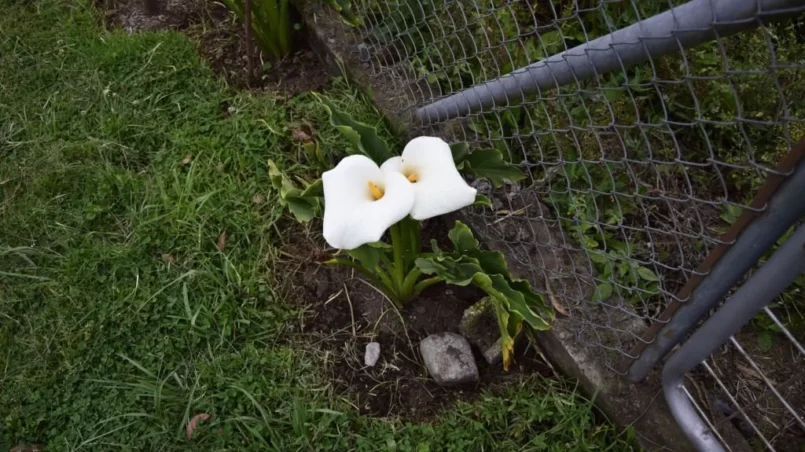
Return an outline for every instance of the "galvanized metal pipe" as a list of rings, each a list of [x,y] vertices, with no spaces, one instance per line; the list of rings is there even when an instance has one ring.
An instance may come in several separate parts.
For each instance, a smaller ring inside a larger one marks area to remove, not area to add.
[[[805,192],[805,159],[798,164],[793,172],[767,203],[765,213],[751,222],[720,259],[714,264],[709,273],[698,285],[691,295],[667,323],[634,361],[628,371],[627,378],[634,383],[643,380],[657,363],[692,331],[699,320],[705,317],[740,279],[781,236],[797,221],[805,216],[805,202],[802,197]]]
[[[800,275],[805,273],[805,224],[799,228],[749,280],[704,324],[687,341],[665,364],[662,374],[663,388],[666,400],[676,420],[685,434],[699,451],[720,451],[724,450],[708,427],[698,414],[684,391],[684,375],[693,369],[736,333],[760,311],[772,301]]]
[[[687,48],[758,26],[760,19],[771,20],[784,18],[796,8],[805,6],[804,0],[695,0],[555,55],[487,82],[472,87],[422,107],[415,112],[416,119],[423,124],[436,123],[493,107],[511,106],[525,101],[528,96],[537,92],[555,88],[618,70]]]

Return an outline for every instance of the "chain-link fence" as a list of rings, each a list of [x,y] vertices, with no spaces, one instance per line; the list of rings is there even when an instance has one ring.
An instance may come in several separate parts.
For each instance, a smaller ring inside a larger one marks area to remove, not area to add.
[[[479,185],[494,201],[495,209],[477,209],[466,217],[492,247],[505,250],[515,270],[527,274],[543,293],[565,309],[577,346],[598,352],[608,372],[639,380],[691,330],[802,215],[801,207],[781,206],[780,215],[744,234],[754,218],[769,218],[769,201],[800,161],[789,158],[787,166],[779,166],[805,132],[805,25],[798,13],[805,11],[804,1],[766,0],[623,1],[619,0],[408,0],[351,2],[364,24],[356,29],[360,57],[368,67],[373,83],[384,85],[382,106],[407,123],[415,124],[413,133],[433,133],[502,151],[529,172],[527,182],[495,191]],[[805,280],[801,277],[687,377],[687,392],[728,448],[757,445],[778,450],[797,450],[805,440],[805,356],[801,344],[805,339]],[[764,193],[760,190],[770,178],[779,181]],[[687,319],[671,328],[663,328],[676,318]],[[744,236],[742,249],[735,238]]]

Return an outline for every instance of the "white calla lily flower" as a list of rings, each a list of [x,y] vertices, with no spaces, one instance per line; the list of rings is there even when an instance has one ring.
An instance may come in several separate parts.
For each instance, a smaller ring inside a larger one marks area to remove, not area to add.
[[[411,217],[417,220],[423,220],[451,212],[472,204],[475,200],[476,190],[468,185],[456,168],[449,145],[440,138],[423,136],[415,138],[406,145],[401,157],[393,157],[382,164],[381,169],[385,174],[402,174],[412,185],[415,195],[413,206],[410,212]]]
[[[407,216],[410,212],[414,203],[414,187],[401,173],[385,173],[368,157],[361,155],[353,155],[343,158],[336,167],[322,174],[324,201],[323,235],[328,244],[333,247],[346,250],[354,249],[364,244],[379,241],[387,229]]]

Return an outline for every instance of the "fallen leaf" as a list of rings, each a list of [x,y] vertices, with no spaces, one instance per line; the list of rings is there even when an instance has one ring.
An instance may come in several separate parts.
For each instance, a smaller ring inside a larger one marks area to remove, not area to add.
[[[555,310],[560,314],[564,316],[569,317],[569,313],[565,307],[558,301],[556,297],[551,294],[549,296],[552,305]]]
[[[37,444],[32,444],[30,445],[18,445],[11,449],[10,448],[10,452],[40,452],[44,451],[44,446]]]
[[[228,237],[228,235],[227,231],[223,231],[218,238],[216,245],[218,250],[222,251],[225,249]]]
[[[181,165],[186,165],[192,162],[193,157],[192,153],[187,153],[181,161]]]
[[[305,130],[301,128],[295,128],[292,132],[292,139],[297,142],[306,143],[312,141],[311,134]]]
[[[263,194],[258,194],[260,193],[253,195],[252,202],[255,204],[261,204],[265,202],[266,198]]]
[[[186,430],[186,434],[187,440],[191,440],[193,434],[196,429],[198,423],[204,421],[209,420],[212,416],[206,413],[200,413],[193,416],[188,423]]]

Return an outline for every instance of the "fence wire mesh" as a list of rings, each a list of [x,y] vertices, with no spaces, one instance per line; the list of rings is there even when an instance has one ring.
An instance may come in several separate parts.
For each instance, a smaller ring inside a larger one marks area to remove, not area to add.
[[[515,268],[530,273],[538,288],[565,308],[578,346],[597,349],[610,372],[616,372],[643,331],[675,297],[713,247],[722,243],[718,237],[740,216],[775,165],[805,134],[805,24],[799,14],[805,6],[790,8],[790,21],[772,22],[759,13],[751,21],[758,27],[732,36],[718,36],[716,40],[616,71],[509,101],[415,133],[438,131],[449,139],[465,140],[475,146],[497,148],[529,173],[527,182],[497,190],[478,185],[493,198],[495,209],[476,209],[466,218],[496,247],[505,248]],[[395,99],[389,103],[402,118],[413,118],[417,108],[681,5],[682,1],[592,0],[428,0],[370,1],[352,1],[364,24],[356,29],[361,57],[374,81]],[[783,451],[802,441],[805,434],[805,390],[802,344],[805,340],[805,279],[801,278],[769,309],[755,318],[735,340],[701,367],[690,393],[713,424],[729,419],[750,441]]]

